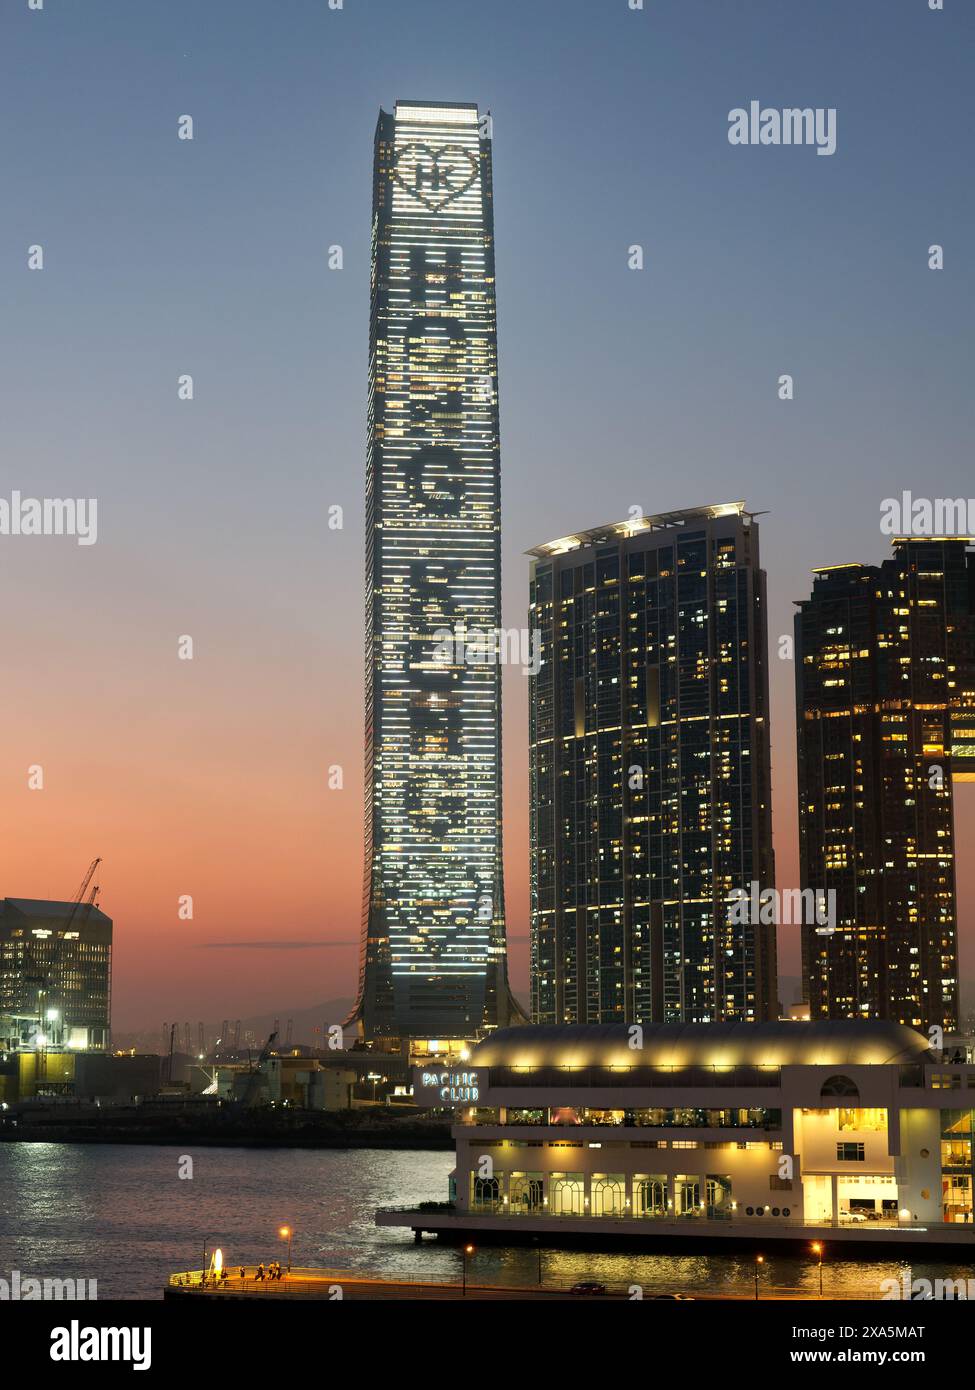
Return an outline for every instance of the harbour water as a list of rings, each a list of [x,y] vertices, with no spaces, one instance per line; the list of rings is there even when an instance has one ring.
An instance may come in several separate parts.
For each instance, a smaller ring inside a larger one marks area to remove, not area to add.
[[[0,1144],[0,1279],[19,1269],[21,1277],[97,1280],[99,1298],[158,1299],[171,1272],[200,1267],[203,1251],[221,1247],[228,1265],[286,1258],[286,1244],[276,1234],[283,1223],[293,1228],[293,1263],[405,1279],[460,1280],[461,1252],[430,1240],[417,1247],[409,1231],[377,1229],[372,1219],[378,1206],[445,1198],[453,1157],[450,1152],[372,1150],[200,1149],[186,1156],[176,1147]],[[592,1279],[608,1284],[641,1284],[646,1295],[662,1292],[754,1293],[755,1260],[747,1253],[635,1254],[484,1246],[472,1256],[467,1276],[476,1283],[522,1285],[560,1283]],[[975,1266],[936,1261],[831,1261],[828,1250],[822,1274],[825,1296],[878,1299],[885,1278],[975,1279]],[[820,1272],[814,1258],[768,1252],[760,1273],[760,1296],[777,1290],[817,1296]],[[188,1157],[192,1158],[192,1177],[179,1177]]]

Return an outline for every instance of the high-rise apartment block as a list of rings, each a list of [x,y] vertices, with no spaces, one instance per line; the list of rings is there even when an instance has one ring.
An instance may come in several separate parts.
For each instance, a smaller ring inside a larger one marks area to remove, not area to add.
[[[535,1023],[765,1021],[777,1015],[774,925],[734,921],[728,907],[731,894],[774,885],[771,826],[766,603],[757,525],[741,502],[650,516],[582,532],[532,549],[531,624],[540,631],[542,666],[531,682],[530,721],[532,1011]]]
[[[975,555],[964,538],[895,540],[892,556],[880,565],[848,564],[817,570],[811,597],[801,603],[795,619],[800,850],[803,886],[835,895],[835,929],[803,928],[803,972],[811,1018],[884,1018],[918,1028],[958,1026],[957,914],[955,880],[954,784],[975,778]]]

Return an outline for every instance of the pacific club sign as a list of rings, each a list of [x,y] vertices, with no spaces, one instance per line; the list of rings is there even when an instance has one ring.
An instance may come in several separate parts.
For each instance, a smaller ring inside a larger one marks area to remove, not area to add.
[[[421,1068],[414,1071],[414,1100],[416,1104],[434,1107],[477,1104],[482,1087],[479,1071],[473,1070],[457,1070],[450,1068]]]

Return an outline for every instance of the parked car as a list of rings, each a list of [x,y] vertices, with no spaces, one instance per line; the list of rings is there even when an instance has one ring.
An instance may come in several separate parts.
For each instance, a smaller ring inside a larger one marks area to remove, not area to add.
[[[573,1285],[570,1290],[571,1293],[577,1295],[604,1295],[606,1292],[606,1286],[596,1281],[582,1281]]]

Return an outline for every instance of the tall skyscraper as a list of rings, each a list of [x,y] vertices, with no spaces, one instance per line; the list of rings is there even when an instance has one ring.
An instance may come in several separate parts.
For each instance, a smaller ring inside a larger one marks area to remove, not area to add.
[[[801,602],[795,619],[800,850],[803,887],[836,894],[835,932],[803,929],[804,984],[812,1018],[884,1018],[918,1027],[957,1027],[957,918],[954,857],[953,783],[975,779],[975,556],[964,539],[898,539],[890,558],[878,566],[851,564],[817,570],[811,598]]]
[[[464,640],[500,629],[500,465],[491,140],[475,104],[399,102],[393,115],[381,111],[375,138],[367,466],[366,665],[366,853],[363,937],[359,999],[354,1016],[368,1039],[410,1038],[421,1051],[423,1040],[466,1039],[508,1020],[501,826],[501,694],[499,665],[468,662]],[[444,632],[459,638],[445,656]]]
[[[771,828],[765,576],[759,565],[758,527],[741,502],[653,516],[579,533],[532,549],[531,622],[541,633],[542,667],[530,684],[532,1009],[535,1023],[766,1020],[777,1014],[774,926],[732,923],[727,902],[733,892],[774,886]]]

